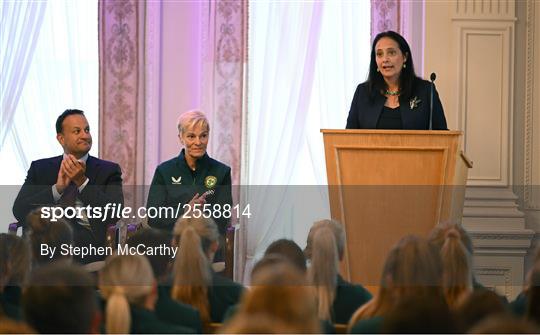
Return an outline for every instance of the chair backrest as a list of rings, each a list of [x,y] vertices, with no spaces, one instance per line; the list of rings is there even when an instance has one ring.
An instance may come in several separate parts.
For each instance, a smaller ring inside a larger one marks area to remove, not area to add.
[[[222,328],[223,324],[222,323],[212,322],[207,324],[207,332],[211,334],[215,334],[219,333],[221,328]]]
[[[347,332],[347,324],[334,324],[335,333],[338,334],[346,334]]]
[[[22,226],[19,222],[13,222],[15,223],[10,223],[8,226],[8,233],[16,235],[19,227],[23,227]]]

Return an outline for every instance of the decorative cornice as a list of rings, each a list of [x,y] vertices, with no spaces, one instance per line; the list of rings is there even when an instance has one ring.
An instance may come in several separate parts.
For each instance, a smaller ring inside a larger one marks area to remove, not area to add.
[[[502,267],[498,268],[488,267],[474,267],[474,272],[476,276],[493,276],[500,277],[504,278],[504,294],[507,299],[511,299],[511,294],[510,290],[512,287],[511,273],[511,269]]]
[[[506,233],[483,233],[469,232],[469,234],[473,239],[482,240],[517,240],[530,241],[534,235],[534,232],[526,232],[518,234],[510,233],[512,234]]]

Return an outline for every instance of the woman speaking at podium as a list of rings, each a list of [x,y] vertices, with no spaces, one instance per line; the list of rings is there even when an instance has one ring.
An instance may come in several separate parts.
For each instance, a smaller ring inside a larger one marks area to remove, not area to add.
[[[358,86],[354,95],[347,120],[346,129],[376,129],[447,130],[447,125],[442,105],[437,92],[434,87],[435,74],[432,74],[430,82],[417,77],[414,70],[413,61],[410,48],[406,40],[393,30],[377,34],[372,45],[368,80]]]

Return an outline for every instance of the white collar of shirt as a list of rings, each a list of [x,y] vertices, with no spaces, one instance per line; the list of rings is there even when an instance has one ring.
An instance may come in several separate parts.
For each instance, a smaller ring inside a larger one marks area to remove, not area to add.
[[[77,160],[80,162],[84,162],[86,165],[87,160],[89,156],[89,153],[86,154],[82,157],[79,159]],[[64,160],[67,156],[67,155],[65,152],[63,155]]]

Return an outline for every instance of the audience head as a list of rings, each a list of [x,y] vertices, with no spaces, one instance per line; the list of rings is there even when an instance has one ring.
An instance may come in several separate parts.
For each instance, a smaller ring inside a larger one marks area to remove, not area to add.
[[[427,296],[415,297],[411,296],[399,301],[389,312],[384,318],[382,329],[382,333],[394,333],[413,334],[430,333],[434,334],[441,333],[458,333],[459,331],[455,323],[454,318],[446,302],[442,296]]]
[[[530,272],[529,287],[527,294],[527,304],[526,315],[527,319],[535,323],[540,327],[540,263],[536,263],[534,267]]]
[[[276,265],[285,263],[294,266],[301,272],[305,274],[305,272],[298,268],[295,264],[291,262],[291,260],[282,255],[278,254],[268,254],[256,262],[251,271],[251,278],[253,284],[253,278],[260,272]]]
[[[56,124],[57,140],[63,148],[65,153],[74,155],[78,159],[84,156],[90,151],[92,144],[92,138],[89,125],[83,111],[76,109],[66,109],[57,119]]]
[[[265,257],[271,254],[275,254],[280,255],[286,258],[298,268],[301,272],[306,272],[306,260],[304,254],[302,250],[293,240],[284,239],[280,239],[271,243],[266,250],[264,255]]]
[[[70,259],[70,256],[64,256],[59,252],[55,253],[52,258],[48,255],[42,255],[41,250],[41,245],[46,245],[49,247],[54,247],[60,251],[62,244],[73,245],[73,232],[69,223],[64,219],[60,218],[54,222],[47,218],[43,218],[41,214],[41,208],[37,208],[29,213],[27,217],[27,223],[30,229],[30,238],[32,253],[34,260],[37,264],[43,264],[52,262],[61,259]]]
[[[163,230],[152,228],[146,228],[138,231],[127,240],[129,245],[136,246],[141,244],[147,247],[158,247],[164,245],[169,247],[172,238],[171,234]],[[145,256],[149,259],[155,276],[158,281],[168,275],[170,271],[172,258],[165,254],[158,253],[158,254]]]
[[[345,234],[344,230],[342,226],[339,222],[335,220],[330,219],[328,220],[321,220],[314,223],[309,232],[308,235],[306,247],[304,251],[305,257],[310,260],[311,260],[314,248],[313,249],[314,235],[319,229],[324,227],[330,229],[334,237],[335,243],[337,248],[338,258],[340,261],[343,259],[345,246]]]
[[[411,235],[403,238],[392,248],[388,255],[383,268],[379,290],[373,299],[357,310],[351,319],[349,325],[350,327],[355,324],[358,320],[386,314],[399,302],[403,299],[410,297],[420,298],[424,296],[437,297],[445,298],[441,288],[441,275],[442,271],[440,257],[435,247],[425,239]]]
[[[105,312],[105,327],[107,333],[126,333],[130,332],[131,322],[130,305],[137,306],[146,309],[153,310],[157,299],[157,289],[151,265],[146,257],[139,255],[115,255],[107,258],[104,266],[99,274],[99,288],[102,295],[107,301]]]
[[[174,262],[174,276],[172,292],[172,297],[181,302],[191,305],[199,310],[203,322],[210,322],[210,312],[207,292],[212,280],[211,273],[211,262],[219,246],[219,232],[216,224],[211,218],[180,218],[176,223],[174,230],[173,244],[179,247],[178,253]]]
[[[479,322],[488,317],[495,315],[501,315],[503,316],[509,313],[508,308],[497,294],[489,290],[478,290],[463,298],[464,299],[457,304],[455,311],[457,318],[461,324],[461,328],[465,331],[470,329]]]
[[[284,322],[280,320],[276,320],[274,317],[263,314],[236,317],[225,324],[224,328],[217,332],[221,334],[290,334],[295,333],[295,329]]]
[[[95,283],[92,277],[81,267],[65,263],[52,263],[36,269],[32,274],[29,283],[24,292],[22,302],[25,319],[29,325],[41,333],[94,333],[99,331],[100,316],[95,295]]]
[[[461,242],[466,249],[469,254],[473,256],[474,250],[472,240],[468,233],[461,224],[448,222],[443,222],[434,227],[430,233],[429,237],[429,241],[434,244],[441,250],[446,241],[447,233],[451,230],[455,230],[459,233],[459,237]]]
[[[230,322],[235,323],[237,319],[245,319],[254,316],[264,315],[272,318],[278,322],[282,323],[294,333],[307,333],[320,332],[314,298],[306,281],[304,274],[288,261],[284,260],[273,264],[268,264],[253,273],[252,280],[252,289],[246,293],[241,302],[238,313]]]
[[[461,299],[472,292],[473,288],[473,282],[471,254],[464,243],[462,241],[471,240],[467,237],[462,236],[462,233],[466,234],[462,228],[456,224],[443,224],[433,229],[430,239],[435,246],[439,247],[443,269],[443,286],[448,304],[453,307]]]
[[[416,78],[411,50],[406,40],[399,34],[393,31],[386,31],[378,34],[372,42],[370,65],[368,79],[368,88],[372,97],[388,88],[386,81],[398,79],[399,87],[402,96],[406,98],[410,97],[414,80]],[[385,64],[393,66],[386,69]]]
[[[0,236],[0,293],[6,285],[20,286],[24,284],[30,270],[31,258],[31,253],[27,241],[20,237],[10,234],[2,233]]]
[[[326,320],[330,320],[330,310],[335,297],[337,282],[337,278],[339,271],[339,262],[343,257],[344,252],[345,236],[343,228],[340,223],[334,220],[323,220],[314,223],[308,235],[307,244],[305,252],[310,261],[310,267],[308,271],[309,282],[314,286],[316,294],[318,309],[318,315],[320,319]]]
[[[383,268],[383,274],[381,286],[389,288],[395,291],[397,297],[411,295],[426,295],[439,292],[440,285],[442,280],[441,275],[442,271],[440,257],[436,249],[425,239],[415,236],[410,235],[403,238],[390,251]]]
[[[467,332],[470,334],[535,334],[540,332],[540,329],[532,323],[524,319],[520,319],[511,315],[500,316],[502,315],[493,315],[481,321]]]

